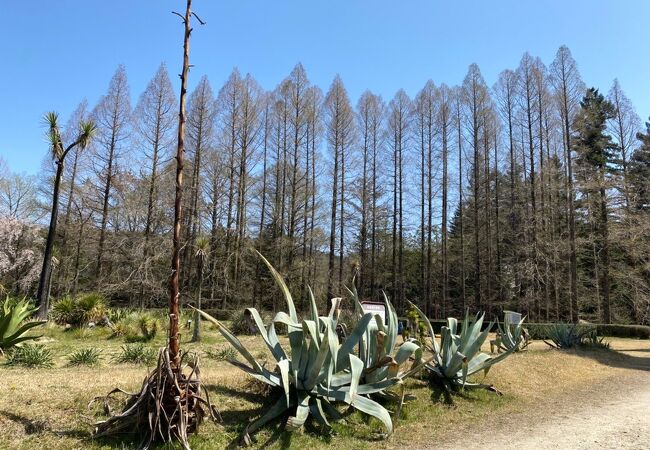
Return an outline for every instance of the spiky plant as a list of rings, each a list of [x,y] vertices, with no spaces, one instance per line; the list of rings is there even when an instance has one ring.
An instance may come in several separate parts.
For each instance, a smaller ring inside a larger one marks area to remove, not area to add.
[[[530,340],[527,332],[523,326],[525,320],[525,316],[518,323],[511,323],[509,315],[506,315],[504,319],[503,328],[497,320],[497,325],[498,329],[497,334],[497,351],[499,352],[514,349],[515,352],[525,350],[529,344]]]
[[[574,348],[582,342],[583,338],[589,331],[588,329],[576,324],[562,323],[557,323],[546,326],[546,335],[549,337],[543,341],[550,346],[557,349],[567,349]]]
[[[51,350],[47,348],[42,344],[30,343],[24,343],[26,344],[14,347],[7,353],[7,365],[20,366],[30,368],[49,368],[54,365],[53,358],[53,354]]]
[[[494,357],[480,351],[481,347],[487,338],[494,323],[490,323],[483,331],[484,314],[479,314],[471,321],[467,312],[463,321],[460,333],[458,333],[458,321],[454,318],[447,318],[447,326],[442,326],[440,342],[436,338],[432,325],[424,313],[415,304],[410,304],[416,310],[427,327],[431,342],[426,341],[427,348],[433,355],[433,359],[425,365],[432,383],[442,387],[447,395],[465,388],[483,388],[499,393],[492,385],[468,381],[468,377],[482,371],[486,376],[492,366],[509,356],[515,349],[511,349]]]
[[[422,349],[420,343],[415,339],[409,339],[396,349],[399,327],[397,314],[387,296],[383,293],[386,310],[386,324],[378,314],[370,322],[361,336],[359,344],[359,356],[363,361],[366,368],[362,378],[365,382],[375,383],[404,374],[398,369],[412,358],[413,362],[412,369],[422,364]],[[347,288],[355,304],[355,310],[360,320],[364,317],[363,311],[354,282],[351,289]],[[401,407],[402,395],[399,406]]]
[[[95,366],[99,364],[102,358],[102,353],[99,349],[90,347],[88,348],[80,349],[74,352],[68,357],[70,366]]]
[[[79,124],[79,128],[75,139],[68,146],[64,145],[58,122],[58,113],[49,111],[44,117],[44,121],[47,127],[47,137],[53,159],[56,165],[56,172],[54,183],[50,221],[43,258],[43,264],[40,276],[37,296],[39,303],[38,318],[46,321],[49,310],[49,286],[53,261],[53,249],[58,213],[59,195],[61,180],[63,175],[65,158],[72,149],[76,147],[83,149],[87,147],[96,132],[96,125],[91,121],[83,121]]]
[[[277,417],[289,414],[285,429],[292,431],[301,428],[310,415],[322,426],[330,428],[330,421],[343,419],[334,405],[338,403],[346,404],[381,421],[389,435],[394,427],[390,415],[384,407],[367,397],[401,383],[403,379],[420,369],[424,364],[417,364],[409,370],[401,371],[396,357],[374,358],[367,354],[357,357],[354,350],[360,345],[365,346],[363,339],[366,334],[368,348],[378,349],[375,357],[384,352],[390,338],[386,340],[377,339],[381,332],[368,332],[371,322],[376,322],[373,314],[366,314],[361,317],[344,342],[340,345],[335,331],[341,299],[334,299],[332,307],[327,317],[319,315],[314,297],[310,296],[310,317],[299,320],[290,291],[281,276],[264,257],[260,255],[283,294],[289,312],[278,312],[267,328],[256,308],[248,309],[266,345],[276,361],[276,367],[270,371],[252,355],[233,333],[215,318],[202,311],[201,315],[216,326],[218,330],[244,359],[245,363],[232,360],[230,362],[258,380],[278,389],[281,393],[279,399],[264,415],[248,425],[241,436],[244,443],[250,442],[250,434]],[[280,324],[288,329],[289,348],[285,349],[278,340],[276,328]],[[375,381],[369,381],[370,373],[376,373]]]
[[[36,339],[41,336],[26,336],[26,332],[31,329],[38,326],[43,325],[46,321],[28,321],[28,319],[37,309],[30,304],[26,299],[16,301],[7,297],[0,311],[0,353],[15,346],[21,342]]]

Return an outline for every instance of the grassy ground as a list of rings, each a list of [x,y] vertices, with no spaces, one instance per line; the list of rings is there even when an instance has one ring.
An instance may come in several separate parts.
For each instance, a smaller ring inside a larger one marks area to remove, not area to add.
[[[584,385],[612,381],[640,369],[650,370],[650,358],[641,358],[635,351],[650,352],[650,342],[611,338],[612,350],[587,350],[563,351],[552,350],[540,342],[533,343],[527,352],[516,354],[492,368],[485,381],[493,384],[505,394],[501,396],[482,391],[468,392],[455,398],[455,405],[451,407],[445,404],[439,392],[432,392],[424,381],[408,380],[407,391],[411,397],[396,424],[395,434],[386,440],[380,440],[381,426],[376,422],[355,414],[350,416],[347,424],[336,425],[332,436],[308,427],[304,432],[291,434],[280,432],[278,423],[257,433],[254,448],[309,448],[314,450],[324,448],[390,448],[422,446],[457,433],[469,432],[496,420],[502,421],[507,415],[523,412],[547,398],[565,396]],[[147,371],[147,367],[128,364],[116,364],[112,361],[124,343],[122,339],[110,339],[109,329],[63,331],[60,327],[50,326],[41,341],[57,355],[55,367],[48,369],[29,369],[6,366],[0,357],[0,448],[15,449],[132,448],[134,444],[91,440],[92,423],[105,417],[99,406],[88,408],[88,404],[94,397],[105,394],[116,386],[132,391],[136,391]],[[268,406],[244,374],[224,361],[218,361],[205,357],[206,350],[226,347],[225,341],[213,331],[206,330],[201,344],[183,343],[183,349],[196,351],[202,356],[201,365],[202,380],[223,416],[223,424],[205,423],[191,440],[193,449],[221,449],[233,445],[242,429]],[[99,367],[67,367],[67,356],[76,349],[94,347],[102,350],[103,360]],[[260,339],[254,337],[242,337],[259,357],[267,354]],[[159,347],[164,344],[161,336],[148,345]]]

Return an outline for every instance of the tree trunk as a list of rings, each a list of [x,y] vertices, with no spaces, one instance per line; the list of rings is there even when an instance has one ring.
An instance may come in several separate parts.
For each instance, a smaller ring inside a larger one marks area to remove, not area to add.
[[[62,159],[56,161],[57,168],[54,185],[51,214],[43,260],[42,268],[40,276],[37,297],[39,304],[39,308],[36,316],[41,320],[46,320],[49,312],[49,282],[51,274],[53,246],[56,233],[56,229],[58,214],[59,194],[60,186],[64,165]]]

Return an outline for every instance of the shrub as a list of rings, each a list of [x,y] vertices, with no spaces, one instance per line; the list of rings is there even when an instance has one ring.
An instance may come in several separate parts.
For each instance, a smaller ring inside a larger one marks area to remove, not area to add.
[[[139,326],[140,332],[142,336],[145,341],[149,341],[153,339],[157,334],[159,328],[159,324],[157,319],[149,315],[143,314],[139,320]]]
[[[38,338],[38,336],[25,336],[25,333],[30,329],[45,323],[44,321],[34,321],[32,322],[26,321],[37,309],[26,300],[15,301],[7,297],[0,309],[0,352],[13,347],[21,342]]]
[[[605,341],[603,336],[598,336],[598,331],[595,327],[589,329],[587,333],[583,337],[581,345],[585,347],[597,348],[608,349],[610,348],[610,343]]]
[[[69,325],[73,327],[80,327],[92,322],[98,324],[102,323],[108,312],[104,298],[99,294],[92,293],[79,296],[74,299],[70,297],[65,297],[54,304],[52,311],[52,318],[57,324],[64,325]]]
[[[115,361],[119,363],[128,363],[139,364],[152,365],[156,362],[157,354],[156,350],[141,343],[137,344],[127,345],[122,346],[122,350],[120,354],[115,357]]]
[[[69,365],[72,366],[82,366],[80,365],[93,366],[98,365],[101,359],[101,352],[99,349],[91,348],[87,348],[85,349],[81,349],[74,352],[69,356]]]
[[[124,337],[126,342],[147,342],[154,339],[161,327],[158,319],[153,314],[146,312],[132,312],[123,318],[112,327],[113,337]]]
[[[23,345],[15,347],[7,354],[7,365],[18,366],[32,368],[48,368],[53,366],[53,354],[51,350],[46,348],[43,344],[36,344],[26,343]]]
[[[237,353],[232,347],[225,347],[221,348],[218,348],[214,350],[209,349],[205,351],[206,356],[211,359],[218,361],[227,361],[236,359]]]

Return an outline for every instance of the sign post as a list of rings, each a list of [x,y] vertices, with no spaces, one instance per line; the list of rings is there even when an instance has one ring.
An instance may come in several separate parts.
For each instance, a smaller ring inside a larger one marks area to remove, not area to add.
[[[376,302],[362,301],[361,304],[364,314],[370,313],[374,315],[379,315],[381,318],[384,324],[386,324],[386,306],[382,303]]]

